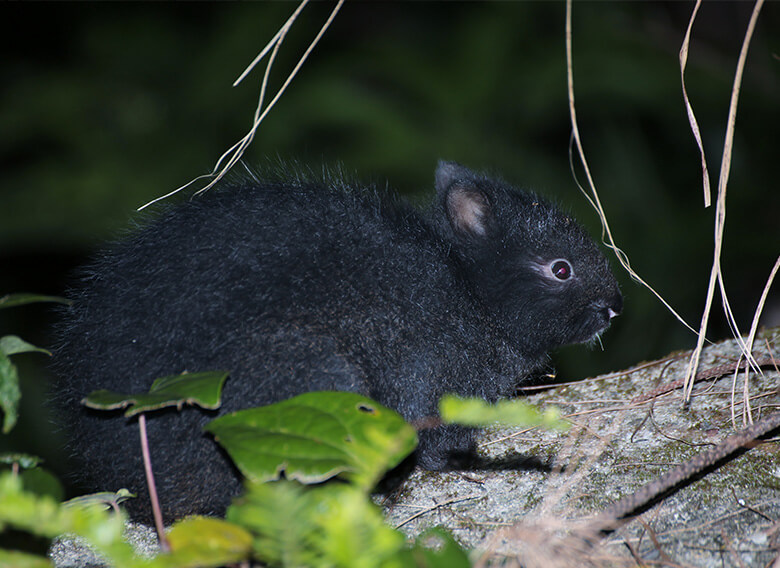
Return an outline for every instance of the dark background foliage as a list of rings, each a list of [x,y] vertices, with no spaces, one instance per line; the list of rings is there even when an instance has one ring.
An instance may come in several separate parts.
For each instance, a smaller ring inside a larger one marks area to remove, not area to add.
[[[235,90],[230,85],[291,12],[296,3],[113,3],[37,4],[0,4],[0,294],[23,291],[61,294],[69,272],[105,241],[123,233],[138,206],[209,170],[218,156],[249,128],[262,74],[258,71]],[[364,179],[386,183],[418,200],[429,198],[436,159],[445,158],[497,172],[519,185],[535,188],[567,206],[598,236],[599,222],[574,184],[567,157],[570,131],[566,97],[563,2],[480,3],[348,2],[298,78],[261,128],[245,160],[262,165],[268,158],[297,159],[314,167],[341,162]],[[712,258],[714,208],[703,209],[699,157],[683,108],[677,55],[694,2],[576,2],[574,9],[575,85],[582,139],[615,236],[635,267],[693,325],[698,327]],[[780,4],[765,5],[750,52],[742,90],[730,184],[723,266],[732,305],[743,330],[748,326],[766,278],[780,248],[777,172],[780,87]],[[687,78],[689,93],[701,126],[715,186],[733,75],[752,4],[747,2],[704,3],[694,30]],[[615,265],[626,299],[625,312],[603,339],[603,348],[571,347],[554,356],[561,380],[572,380],[691,347],[696,340],[647,292]],[[23,421],[15,444],[56,457],[57,445],[41,407],[46,379],[39,355],[17,357],[25,379]],[[318,2],[307,9],[285,42],[272,78],[272,90],[279,86],[333,6]],[[52,309],[34,306],[0,312],[0,333],[15,333],[46,346]],[[709,337],[716,339],[730,335],[722,316],[715,315]],[[765,321],[777,325],[780,309],[775,293]]]

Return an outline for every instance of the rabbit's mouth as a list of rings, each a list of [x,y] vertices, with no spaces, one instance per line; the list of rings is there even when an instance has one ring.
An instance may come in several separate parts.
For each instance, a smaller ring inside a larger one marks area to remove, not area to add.
[[[610,325],[612,319],[622,313],[623,304],[622,295],[617,291],[614,296],[608,301],[601,301],[595,302],[589,306],[586,312],[586,316],[571,342],[574,343],[586,343],[597,341]]]

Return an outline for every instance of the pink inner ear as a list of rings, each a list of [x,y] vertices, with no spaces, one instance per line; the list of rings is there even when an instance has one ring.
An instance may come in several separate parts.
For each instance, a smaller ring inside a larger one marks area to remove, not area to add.
[[[448,198],[448,206],[451,223],[456,230],[462,232],[467,232],[481,236],[484,236],[486,232],[485,220],[487,215],[487,210],[488,206],[486,198],[481,192],[467,190],[458,186],[451,188]]]

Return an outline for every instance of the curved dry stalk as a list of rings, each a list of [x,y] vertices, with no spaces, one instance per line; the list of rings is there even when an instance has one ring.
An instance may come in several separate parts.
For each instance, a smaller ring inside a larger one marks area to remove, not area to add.
[[[617,246],[614,239],[586,160],[579,133],[575,107],[573,81],[572,44],[571,14],[572,10],[572,0],[566,0],[566,49],[568,93],[569,108],[572,127],[572,135],[577,148],[579,157],[585,172],[591,195],[577,182],[578,186],[598,214],[602,225],[602,240],[606,246],[612,250],[621,265],[634,280],[645,287],[658,298],[665,307],[686,327],[695,333],[695,329],[686,322],[660,294],[634,271],[625,252]]]
[[[326,21],[299,60],[282,85],[268,104],[263,108],[269,76],[279,50],[287,34],[304,7],[308,4],[309,0],[301,0],[296,10],[268,43],[235,81],[232,86],[238,85],[264,57],[270,53],[261,86],[261,90],[252,125],[247,134],[234,144],[219,157],[211,173],[197,177],[182,186],[139,207],[139,211],[159,201],[163,200],[204,179],[212,179],[207,185],[195,192],[196,195],[208,190],[218,183],[242,157],[245,151],[251,143],[257,130],[264,119],[279,100],[334,20],[345,0],[339,0]]]
[[[780,267],[780,257],[779,255],[770,273],[755,311],[749,334],[747,340],[745,341],[747,352],[752,353],[752,349],[761,315],[770,289]],[[753,424],[752,409],[750,404],[749,387],[749,366],[745,365],[745,376],[743,384],[743,398],[744,402],[743,411],[743,424]],[[732,398],[732,423],[736,424],[734,413],[735,402]],[[735,373],[734,383],[736,383],[737,374]]]
[[[702,0],[697,0],[690,18],[682,46],[679,55],[682,91],[690,126],[700,152],[702,165],[704,200],[705,209],[711,205],[711,192],[709,174],[702,141],[700,130],[696,119],[687,93],[685,79],[685,70],[687,63],[691,31],[695,19],[702,2]]]

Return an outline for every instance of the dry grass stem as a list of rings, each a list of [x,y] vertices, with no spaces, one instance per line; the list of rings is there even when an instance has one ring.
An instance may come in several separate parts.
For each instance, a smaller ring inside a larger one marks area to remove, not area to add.
[[[747,352],[752,354],[755,337],[762,312],[770,289],[780,266],[780,256],[778,256],[766,283],[756,309],[746,343]],[[743,396],[745,403],[743,414],[743,423],[753,423],[752,415],[750,407],[749,384],[749,377],[747,368],[746,366],[743,392]]]
[[[208,190],[220,181],[241,158],[251,143],[261,123],[279,100],[334,20],[345,0],[339,0],[326,21],[299,60],[282,85],[268,104],[264,105],[269,76],[279,50],[287,34],[309,0],[302,0],[294,12],[264,48],[255,58],[234,83],[233,86],[238,85],[258,63],[268,55],[268,61],[263,78],[257,107],[254,116],[253,124],[248,133],[220,156],[210,174],[199,176],[182,186],[143,205],[139,211],[159,201],[167,198],[203,179],[212,180],[205,186],[194,193],[196,195]]]
[[[569,106],[572,128],[572,135],[586,176],[590,194],[578,183],[579,188],[588,200],[599,216],[602,226],[602,240],[606,246],[612,250],[621,265],[635,281],[647,288],[682,324],[695,333],[695,331],[660,294],[634,271],[625,252],[618,247],[612,235],[611,230],[597,191],[585,156],[580,137],[576,115],[573,80],[572,45],[571,14],[572,10],[572,0],[566,0],[566,46],[568,93]]]
[[[702,2],[702,0],[697,0],[690,19],[679,55],[682,91],[691,129],[696,140],[701,155],[703,179],[704,203],[705,208],[711,206],[711,192],[709,174],[704,151],[700,130],[687,94],[685,79],[685,70],[687,63],[691,31],[695,19]]]

